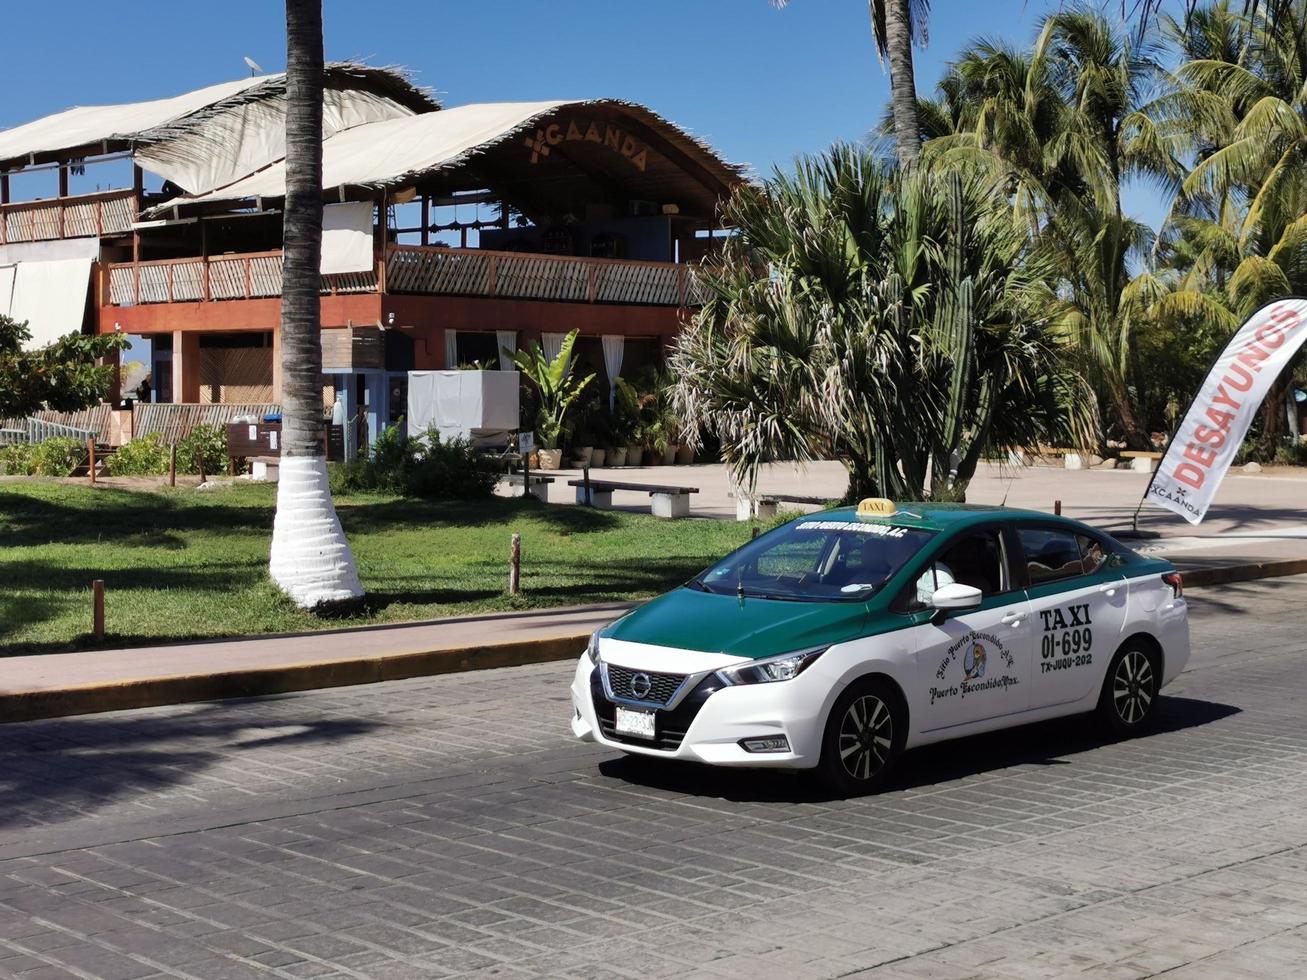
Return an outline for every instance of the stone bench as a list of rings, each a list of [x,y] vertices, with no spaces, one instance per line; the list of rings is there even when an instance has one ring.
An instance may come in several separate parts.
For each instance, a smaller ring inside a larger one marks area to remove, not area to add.
[[[530,474],[528,492],[542,502],[548,502],[548,486],[556,481],[554,477]],[[525,476],[521,473],[509,473],[505,478],[509,486],[523,486]]]
[[[1130,470],[1138,472],[1150,473],[1157,468],[1163,456],[1162,452],[1132,451],[1123,451],[1118,455],[1123,459],[1130,459]]]
[[[737,514],[737,521],[747,521],[756,517],[760,519],[770,519],[776,515],[779,503],[795,503],[824,507],[830,502],[830,498],[817,496],[779,493],[760,493],[752,497],[742,493],[732,493],[736,500]]]
[[[587,480],[577,479],[568,481],[568,485],[576,488],[576,503],[587,504],[602,509],[612,508],[612,492],[618,490],[649,493],[651,500],[651,513],[655,516],[665,518],[676,518],[689,516],[689,495],[699,492],[698,488],[673,486],[666,486],[592,479],[588,481],[589,496],[587,500]]]

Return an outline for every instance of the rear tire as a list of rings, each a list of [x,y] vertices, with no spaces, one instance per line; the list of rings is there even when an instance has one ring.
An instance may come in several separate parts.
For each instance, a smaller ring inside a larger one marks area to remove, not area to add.
[[[827,787],[841,796],[857,796],[877,791],[885,784],[903,750],[906,738],[906,716],[893,689],[883,681],[868,678],[851,683],[835,702],[827,719],[818,774]]]
[[[1130,642],[1117,651],[1109,664],[1097,708],[1098,717],[1107,730],[1116,736],[1130,736],[1145,728],[1152,717],[1160,684],[1160,666],[1151,650],[1137,642]]]

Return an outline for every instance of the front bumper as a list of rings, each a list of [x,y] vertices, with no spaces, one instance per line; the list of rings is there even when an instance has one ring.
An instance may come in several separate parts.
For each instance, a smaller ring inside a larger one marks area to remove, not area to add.
[[[655,740],[616,734],[613,722],[616,704],[606,696],[597,669],[585,654],[580,656],[571,687],[573,710],[571,728],[576,737],[627,752],[659,758],[696,761],[715,765],[749,767],[812,768],[819,762],[824,724],[826,699],[816,677],[807,672],[792,680],[766,684],[723,686],[709,673],[671,710],[655,710]],[[740,745],[741,740],[783,735],[789,744],[788,752],[749,752]]]

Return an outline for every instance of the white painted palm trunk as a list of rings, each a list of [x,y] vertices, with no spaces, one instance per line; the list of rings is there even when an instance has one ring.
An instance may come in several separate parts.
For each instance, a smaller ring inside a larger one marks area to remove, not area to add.
[[[326,460],[323,456],[301,457],[283,456],[280,461],[278,492],[271,551],[270,574],[274,582],[303,608],[360,597],[363,593],[352,554],[336,514],[329,487]]]

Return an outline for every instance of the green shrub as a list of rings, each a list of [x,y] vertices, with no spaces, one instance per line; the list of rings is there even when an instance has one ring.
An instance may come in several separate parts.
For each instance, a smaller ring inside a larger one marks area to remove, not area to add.
[[[1273,461],[1276,465],[1295,466],[1307,465],[1307,440],[1295,442],[1287,442],[1277,447]]]
[[[30,475],[32,471],[32,447],[25,443],[9,444],[0,449],[0,473],[7,475]]]
[[[208,475],[225,473],[229,464],[226,433],[221,427],[209,425],[201,425],[195,427],[187,436],[178,442],[177,449],[178,471],[186,473],[199,473],[201,459],[203,462],[203,472]]]
[[[120,447],[112,456],[108,457],[106,466],[112,476],[142,476],[167,474],[169,464],[169,447],[164,444],[160,433],[150,433],[134,439]]]
[[[35,475],[59,477],[69,476],[80,465],[86,461],[88,453],[84,440],[72,437],[54,437],[46,440],[31,447],[29,472]]]
[[[388,427],[377,438],[369,456],[333,466],[330,475],[332,494],[347,494],[353,492],[378,492],[434,499],[472,499],[490,496],[500,473],[494,464],[479,457],[466,440],[458,438],[444,443],[435,429],[430,429],[424,439],[402,437],[396,427]]]

